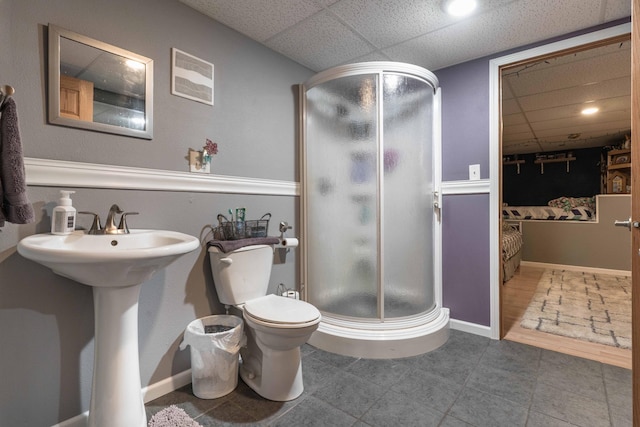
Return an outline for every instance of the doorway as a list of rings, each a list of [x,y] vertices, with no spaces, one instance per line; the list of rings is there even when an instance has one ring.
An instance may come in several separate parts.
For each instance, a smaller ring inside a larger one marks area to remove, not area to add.
[[[546,61],[550,62],[562,54],[572,53],[596,46],[601,46],[606,43],[627,37],[631,30],[630,23],[618,26],[554,43],[492,60],[490,65],[491,81],[491,143],[491,204],[492,266],[491,288],[492,292],[492,338],[503,338],[505,331],[501,330],[503,318],[501,268],[501,245],[500,236],[501,232],[502,182],[502,162],[503,158],[502,147],[501,118],[502,114],[501,105],[502,91],[510,89],[501,85],[501,75],[505,68],[517,73],[519,69],[524,70],[531,64],[538,64],[547,65]],[[519,147],[509,149],[515,154],[526,143],[538,144],[535,137],[518,142]],[[533,151],[550,151],[548,147],[537,146]],[[567,161],[567,168],[571,167]],[[544,163],[539,166],[544,168]]]

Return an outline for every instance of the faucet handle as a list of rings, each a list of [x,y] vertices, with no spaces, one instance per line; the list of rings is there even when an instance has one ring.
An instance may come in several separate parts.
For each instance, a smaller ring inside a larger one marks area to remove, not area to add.
[[[102,230],[102,226],[100,222],[100,218],[99,215],[93,212],[85,211],[80,211],[77,213],[82,214],[93,215],[93,221],[89,231],[88,234],[98,234]]]
[[[126,220],[126,216],[129,215],[137,215],[140,213],[138,212],[123,212],[118,226],[118,230],[124,230],[125,235],[130,233]]]

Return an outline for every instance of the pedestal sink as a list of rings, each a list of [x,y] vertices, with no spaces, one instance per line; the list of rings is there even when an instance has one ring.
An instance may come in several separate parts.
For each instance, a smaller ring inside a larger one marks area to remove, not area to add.
[[[95,319],[95,350],[93,380],[89,419],[89,427],[109,427],[114,426],[145,427],[147,423],[141,388],[138,347],[138,301],[141,284],[150,278],[158,270],[165,267],[179,257],[199,247],[199,241],[194,237],[177,232],[158,230],[131,230],[131,234],[107,235],[89,235],[80,230],[68,235],[39,234],[30,236],[20,241],[17,249],[22,256],[51,268],[55,273],[93,287]]]

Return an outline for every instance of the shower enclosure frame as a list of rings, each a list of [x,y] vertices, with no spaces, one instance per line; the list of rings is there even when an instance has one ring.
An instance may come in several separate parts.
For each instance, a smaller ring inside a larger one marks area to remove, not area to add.
[[[366,62],[340,66],[318,73],[299,87],[299,104],[301,112],[299,116],[301,195],[300,209],[302,226],[300,252],[301,257],[300,288],[303,300],[309,301],[308,288],[314,285],[309,282],[308,238],[309,234],[307,216],[308,207],[307,176],[307,91],[320,84],[340,78],[361,75],[377,75],[376,94],[376,144],[383,136],[383,75],[390,73],[421,80],[434,90],[432,138],[432,177],[434,210],[433,233],[433,287],[435,308],[417,315],[395,318],[386,318],[384,312],[384,216],[381,193],[384,194],[384,177],[382,171],[383,156],[377,155],[376,209],[377,311],[378,317],[374,319],[358,318],[326,312],[321,309],[323,319],[318,329],[312,336],[309,343],[323,350],[354,357],[378,358],[382,359],[413,356],[430,351],[445,343],[449,335],[449,309],[442,307],[441,231],[440,212],[442,204],[440,188],[441,180],[441,113],[440,90],[437,78],[433,73],[415,65],[392,62]]]

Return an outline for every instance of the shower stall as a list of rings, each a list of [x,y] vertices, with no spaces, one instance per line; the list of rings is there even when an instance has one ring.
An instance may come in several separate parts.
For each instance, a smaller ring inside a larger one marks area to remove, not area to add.
[[[319,73],[306,82],[301,89],[302,252],[302,289],[305,299],[322,311],[323,320],[309,342],[324,350],[355,357],[384,358],[406,357],[427,352],[445,343],[449,333],[449,311],[442,307],[439,241],[439,198],[437,190],[440,179],[440,96],[437,78],[427,70],[413,65],[389,62],[369,62],[342,66]]]

